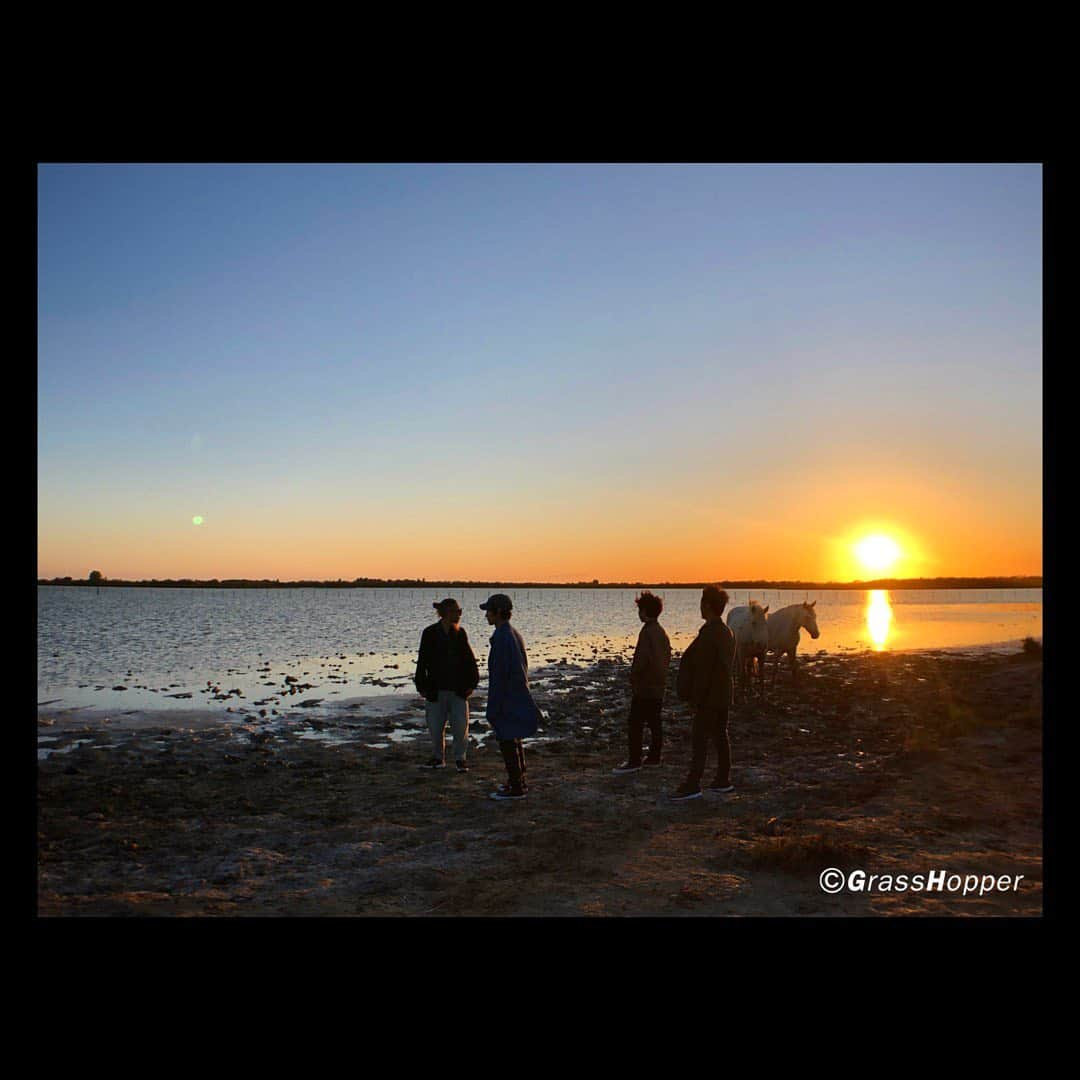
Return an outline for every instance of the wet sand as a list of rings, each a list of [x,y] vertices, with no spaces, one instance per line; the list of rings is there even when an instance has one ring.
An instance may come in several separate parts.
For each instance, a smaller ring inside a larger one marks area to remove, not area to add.
[[[774,688],[733,708],[730,726],[735,793],[676,804],[666,798],[682,779],[689,759],[689,716],[670,690],[664,707],[665,765],[619,778],[610,769],[626,758],[627,664],[618,657],[583,669],[547,669],[535,693],[547,716],[540,737],[526,743],[531,793],[523,803],[495,803],[486,796],[506,777],[497,747],[484,740],[471,751],[471,773],[420,770],[430,751],[418,697],[298,723],[210,722],[198,715],[105,724],[96,718],[38,719],[49,755],[38,763],[38,911],[42,916],[345,915],[627,916],[804,915],[1039,915],[1042,911],[1042,657],[1017,653],[871,653],[810,656],[796,684],[784,668]],[[881,874],[1024,875],[1016,892],[822,892],[818,876],[827,867]]]

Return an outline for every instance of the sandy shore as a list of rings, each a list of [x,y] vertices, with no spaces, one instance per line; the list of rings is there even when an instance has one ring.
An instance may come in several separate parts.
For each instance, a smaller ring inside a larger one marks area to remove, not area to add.
[[[665,707],[665,766],[619,778],[610,772],[626,756],[627,666],[617,658],[581,670],[546,670],[536,691],[547,716],[540,738],[527,744],[531,793],[522,803],[495,803],[486,796],[505,777],[498,749],[483,740],[472,750],[470,774],[418,769],[429,753],[419,699],[410,696],[303,724],[205,723],[197,714],[109,726],[92,719],[39,725],[49,754],[38,762],[38,908],[40,915],[623,915],[1039,915],[1042,910],[1042,664],[1039,656],[938,653],[824,655],[810,659],[797,686],[783,669],[775,689],[734,708],[731,723],[734,793],[673,805],[666,796],[683,777],[689,756],[689,717],[670,692]],[[822,891],[818,876],[828,867],[878,874],[1023,875],[1018,889],[1004,892]]]

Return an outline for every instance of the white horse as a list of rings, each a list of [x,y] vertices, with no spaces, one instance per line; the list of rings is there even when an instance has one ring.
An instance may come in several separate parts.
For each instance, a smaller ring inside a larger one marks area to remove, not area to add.
[[[775,656],[772,684],[775,685],[780,659],[785,652],[790,656],[793,680],[797,678],[796,651],[799,643],[801,627],[807,629],[812,639],[816,639],[821,635],[816,622],[815,601],[810,603],[799,603],[782,608],[772,614],[767,621],[769,640],[769,649]]]
[[[763,607],[757,600],[750,600],[748,606],[733,607],[728,614],[726,621],[735,638],[737,651],[736,658],[740,689],[744,696],[752,685],[754,664],[756,660],[760,693],[764,696],[764,670],[766,654],[769,644],[768,615],[769,605]]]

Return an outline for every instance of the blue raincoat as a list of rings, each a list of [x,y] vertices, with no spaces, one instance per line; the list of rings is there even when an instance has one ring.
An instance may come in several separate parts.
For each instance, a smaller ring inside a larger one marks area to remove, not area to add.
[[[493,728],[499,741],[532,736],[537,731],[539,712],[528,687],[527,660],[524,642],[519,632],[507,622],[496,628],[490,640],[491,646],[488,659],[489,683],[486,711],[487,721]]]

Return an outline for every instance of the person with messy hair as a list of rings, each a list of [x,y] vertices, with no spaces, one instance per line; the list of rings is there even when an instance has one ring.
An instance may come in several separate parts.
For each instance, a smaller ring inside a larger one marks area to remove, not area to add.
[[[661,714],[671,655],[671,646],[667,633],[657,621],[663,609],[663,600],[646,589],[635,601],[642,624],[630,669],[630,679],[632,694],[628,723],[629,756],[625,762],[613,769],[613,773],[620,775],[636,772],[641,768],[661,766],[662,760],[662,731]],[[649,754],[643,759],[643,732],[647,725],[650,732]]]
[[[441,769],[445,767],[445,729],[449,722],[453,741],[453,750],[457,771],[461,773],[468,772],[467,756],[469,719],[468,699],[479,683],[478,665],[465,631],[460,625],[462,610],[456,599],[447,598],[432,605],[440,615],[439,621],[425,628],[422,634],[414,679],[416,690],[426,698],[426,718],[432,741],[433,757],[421,767],[427,769]]]

